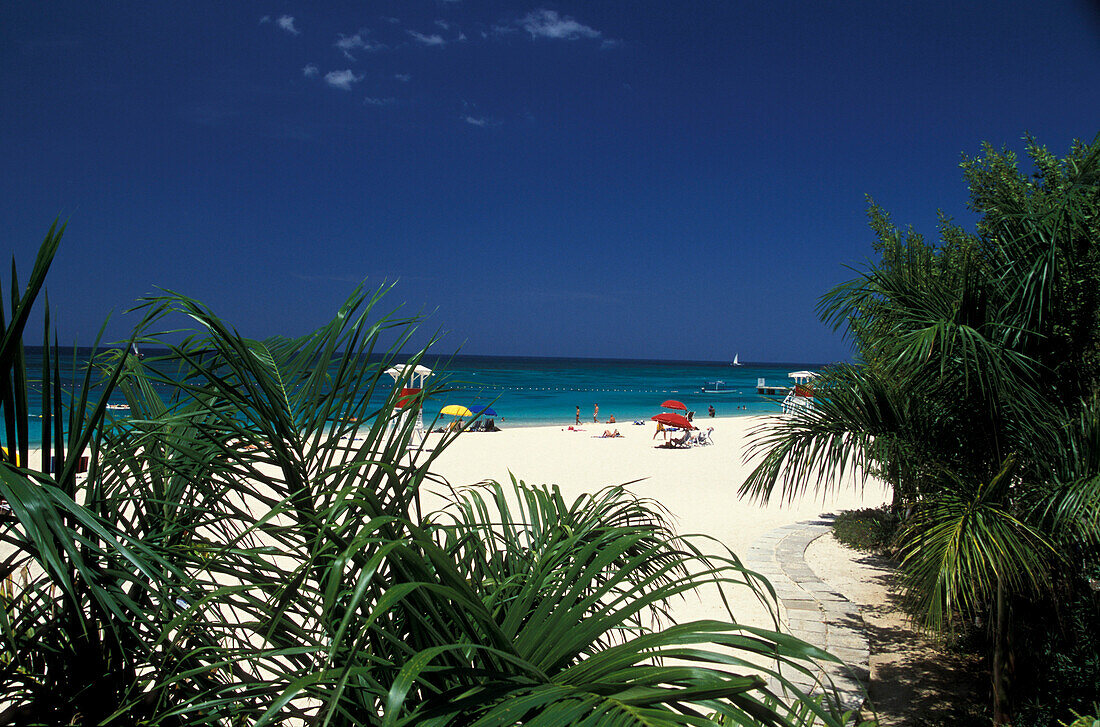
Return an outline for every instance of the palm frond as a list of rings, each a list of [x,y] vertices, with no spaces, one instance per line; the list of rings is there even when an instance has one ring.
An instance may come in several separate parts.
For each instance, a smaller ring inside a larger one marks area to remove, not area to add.
[[[1004,490],[1013,476],[1016,462],[1010,457],[997,476],[987,483],[971,486],[958,479],[956,487],[921,505],[902,534],[902,567],[925,623],[936,629],[945,627],[957,613],[972,615],[993,597],[998,584],[1014,593],[1039,592],[1050,582],[1050,565],[1057,552],[1046,535],[1015,515],[1005,506]]]
[[[741,486],[739,494],[764,501],[770,498],[778,485],[782,500],[790,502],[802,497],[811,487],[822,494],[839,485],[849,473],[867,469],[882,458],[881,448],[900,434],[903,417],[897,391],[868,369],[839,365],[828,368],[814,384],[818,393],[814,406],[786,416],[772,418],[750,432],[751,443],[745,455],[745,461],[760,460]]]

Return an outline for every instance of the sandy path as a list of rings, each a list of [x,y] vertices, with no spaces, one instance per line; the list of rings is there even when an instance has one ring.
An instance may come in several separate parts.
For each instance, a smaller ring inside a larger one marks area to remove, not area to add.
[[[988,677],[977,655],[948,650],[933,636],[921,631],[906,614],[902,607],[898,577],[893,563],[882,557],[857,551],[842,545],[829,534],[813,542],[806,551],[806,562],[822,580],[860,607],[871,649],[868,693],[870,704],[883,727],[920,727],[945,724],[981,724],[984,707],[981,697],[988,686]]]

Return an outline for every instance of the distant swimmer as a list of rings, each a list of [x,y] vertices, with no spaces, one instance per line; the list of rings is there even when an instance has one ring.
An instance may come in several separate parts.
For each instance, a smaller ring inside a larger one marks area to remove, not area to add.
[[[713,405],[708,406],[708,413],[710,417],[715,417],[716,413],[715,409]]]

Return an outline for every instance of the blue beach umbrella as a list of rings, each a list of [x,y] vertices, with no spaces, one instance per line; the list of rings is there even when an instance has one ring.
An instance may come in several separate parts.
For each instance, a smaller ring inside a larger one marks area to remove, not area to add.
[[[494,417],[498,414],[492,408],[485,406],[471,406],[469,408],[472,413],[476,415],[482,415]]]

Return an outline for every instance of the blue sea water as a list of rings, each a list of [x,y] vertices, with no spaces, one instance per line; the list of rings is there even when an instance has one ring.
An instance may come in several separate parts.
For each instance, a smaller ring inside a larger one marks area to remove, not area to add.
[[[819,369],[823,364],[801,363],[745,363],[736,367],[724,362],[670,361],[615,359],[517,357],[462,355],[451,358],[427,357],[423,363],[436,370],[431,383],[444,383],[450,391],[426,403],[425,420],[430,420],[447,404],[491,406],[496,411],[495,423],[502,427],[574,424],[578,405],[582,423],[591,424],[597,404],[601,424],[614,414],[617,424],[646,419],[661,411],[660,403],[668,399],[680,400],[699,417],[706,417],[708,406],[714,406],[718,416],[756,415],[779,412],[778,398],[756,394],[757,379],[764,378],[769,385],[789,385],[788,373],[800,369]],[[40,412],[37,393],[33,388],[41,355],[28,348],[29,372],[32,384],[30,437],[35,440],[39,433],[36,415]],[[730,393],[715,394],[701,392],[704,382],[722,381]],[[80,372],[83,362],[69,358],[69,371],[62,371],[63,378],[71,380],[73,367]],[[122,404],[121,396],[113,400]]]
[[[579,405],[582,423],[592,423],[596,404],[599,408],[599,422],[606,422],[612,414],[619,423],[645,419],[661,411],[660,403],[668,399],[678,400],[702,417],[713,404],[718,416],[753,415],[780,412],[776,398],[756,394],[757,378],[763,378],[771,385],[789,385],[788,373],[802,369],[819,369],[823,364],[747,362],[735,367],[726,362],[665,361],[600,359],[464,356],[455,359],[446,380],[458,389],[448,394],[446,402],[467,405],[490,405],[498,413],[497,424],[515,426],[573,424]],[[705,382],[722,381],[731,393],[702,393]],[[425,416],[435,413],[429,407]]]

